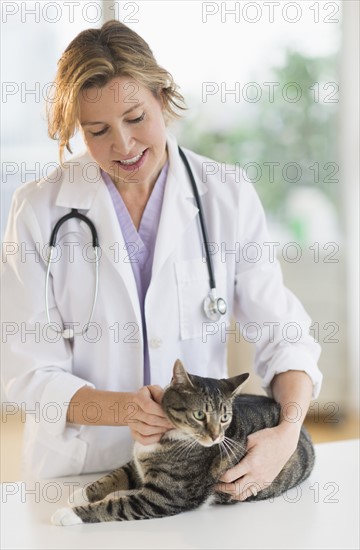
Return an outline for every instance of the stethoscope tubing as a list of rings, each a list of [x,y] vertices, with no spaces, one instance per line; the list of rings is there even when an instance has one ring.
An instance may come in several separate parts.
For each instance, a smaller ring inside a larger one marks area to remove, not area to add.
[[[191,181],[192,188],[195,198],[198,209],[199,218],[200,222],[202,235],[203,235],[205,252],[206,254],[206,260],[209,276],[209,282],[211,290],[216,289],[216,286],[212,261],[212,260],[209,248],[209,242],[206,224],[204,218],[199,194],[195,180],[187,158],[184,153],[180,147],[178,147],[179,153],[184,163]]]
[[[89,328],[92,321],[98,294],[99,282],[99,244],[97,231],[92,221],[86,216],[82,214],[76,209],[72,208],[70,213],[67,214],[60,218],[54,227],[50,237],[48,259],[45,281],[45,304],[47,320],[52,329],[56,332],[68,338],[72,338],[73,336],[86,333]],[[81,219],[90,229],[92,236],[92,243],[95,259],[95,280],[92,304],[88,320],[84,327],[81,331],[77,331],[71,328],[62,330],[57,330],[50,318],[50,313],[48,295],[50,272],[51,265],[56,245],[57,234],[63,223],[74,218]]]
[[[70,219],[77,218],[86,223],[88,226],[92,234],[92,241],[93,241],[92,245],[94,249],[99,247],[98,236],[95,226],[91,220],[86,216],[82,214],[76,209],[72,207],[71,212],[61,217],[55,225],[51,234],[50,241],[49,243],[50,247],[55,247],[56,245],[57,234],[59,229],[60,229],[61,225]]]
[[[71,338],[76,334],[83,334],[88,330],[92,320],[97,299],[99,283],[99,244],[97,231],[92,221],[86,216],[80,213],[77,209],[73,208],[70,212],[59,219],[52,230],[49,243],[50,247],[45,280],[45,302],[46,314],[48,322],[55,332],[62,334],[64,338]],[[48,291],[51,265],[56,245],[57,235],[60,228],[63,224],[72,218],[76,218],[84,222],[90,230],[92,235],[92,242],[95,258],[95,285],[92,304],[88,320],[83,330],[79,332],[72,329],[57,330],[50,318],[49,302]],[[204,301],[204,312],[211,320],[216,321],[226,313],[227,306],[225,300],[216,296],[216,285],[212,260],[210,252],[208,235],[199,194],[194,177],[187,158],[181,148],[177,148],[188,173],[198,210],[200,224],[206,256],[206,260],[209,277],[210,292]]]

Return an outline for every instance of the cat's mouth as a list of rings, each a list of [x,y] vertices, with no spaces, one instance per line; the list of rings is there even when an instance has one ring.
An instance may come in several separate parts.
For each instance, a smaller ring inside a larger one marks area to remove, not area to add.
[[[206,447],[210,447],[222,443],[224,437],[222,434],[220,435],[214,439],[209,436],[205,438],[197,438],[198,442],[203,446]]]

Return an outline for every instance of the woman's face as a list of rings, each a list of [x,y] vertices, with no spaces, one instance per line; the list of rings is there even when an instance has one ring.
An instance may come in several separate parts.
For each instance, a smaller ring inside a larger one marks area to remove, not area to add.
[[[118,186],[139,184],[152,188],[167,158],[166,147],[166,128],[160,101],[148,89],[129,77],[117,77],[102,88],[90,88],[81,92],[79,98],[80,112],[79,119],[84,139],[90,155]]]

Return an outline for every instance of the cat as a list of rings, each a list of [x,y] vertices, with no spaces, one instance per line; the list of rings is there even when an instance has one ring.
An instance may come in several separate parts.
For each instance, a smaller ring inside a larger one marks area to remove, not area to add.
[[[188,374],[178,359],[174,365],[172,382],[165,390],[161,404],[166,415],[176,428],[166,432],[158,443],[146,446],[135,443],[133,457],[131,461],[89,485],[85,491],[79,490],[74,493],[74,508],[60,508],[51,519],[57,525],[133,520],[166,517],[196,508],[205,503],[233,504],[237,502],[230,494],[215,490],[215,484],[226,471],[237,464],[246,453],[246,443],[248,435],[264,428],[277,426],[281,407],[273,399],[263,396],[238,394],[250,374],[246,373],[231,378],[219,380]],[[302,427],[297,448],[274,481],[265,488],[247,499],[254,501],[277,496],[306,479],[311,474],[315,458],[314,449],[308,432]]]

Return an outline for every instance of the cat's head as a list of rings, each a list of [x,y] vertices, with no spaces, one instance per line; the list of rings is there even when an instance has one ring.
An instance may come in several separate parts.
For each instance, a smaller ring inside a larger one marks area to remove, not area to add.
[[[175,427],[205,446],[209,447],[215,444],[221,443],[232,420],[232,402],[250,375],[247,373],[230,378],[220,380],[188,374],[180,360],[176,360],[173,370],[173,377],[171,383],[165,390],[162,401],[162,406],[166,415]]]

